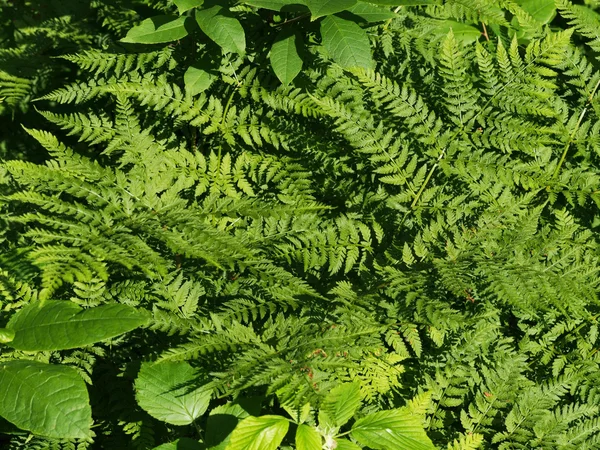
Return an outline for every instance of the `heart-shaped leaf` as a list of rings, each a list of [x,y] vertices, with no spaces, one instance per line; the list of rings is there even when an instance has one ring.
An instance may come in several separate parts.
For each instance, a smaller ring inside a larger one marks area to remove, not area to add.
[[[162,421],[175,425],[186,425],[191,423],[203,414],[207,410],[211,397],[211,391],[193,386],[198,381],[198,371],[185,362],[165,362],[161,363],[144,363],[135,382],[136,396],[139,405],[153,417]]]
[[[92,417],[86,385],[75,369],[65,366],[46,364],[34,361],[16,360],[0,363],[0,415],[18,427],[44,437],[65,439],[88,438],[91,434]]]
[[[26,306],[14,315],[8,323],[7,328],[15,333],[13,340],[7,344],[18,350],[33,351],[44,351],[70,349],[84,346],[123,334],[147,323],[149,319],[148,315],[128,306],[120,304],[109,304],[93,308],[85,309],[70,301],[47,301],[43,303],[32,303]]]

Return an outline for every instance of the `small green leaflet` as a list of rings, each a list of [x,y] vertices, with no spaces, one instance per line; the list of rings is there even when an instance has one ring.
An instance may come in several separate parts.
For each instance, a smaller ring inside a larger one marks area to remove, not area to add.
[[[178,10],[179,14],[182,14],[189,10],[193,8],[202,6],[204,2],[204,0],[173,0],[174,4],[178,7]]]
[[[0,416],[22,429],[44,437],[60,439],[80,439],[90,437],[92,421],[91,409],[86,385],[76,370],[68,366],[52,365],[34,361],[16,360],[0,363]]]
[[[121,39],[121,42],[130,43],[151,44],[171,42],[185,37],[188,33],[186,26],[186,21],[190,19],[187,17],[180,17],[164,15],[146,19],[139,25],[129,30],[125,38]]]
[[[220,6],[217,5],[207,9],[196,10],[195,16],[198,24],[203,32],[226,52],[242,54],[245,52],[246,44],[245,32],[241,24],[235,17],[228,15],[228,11]]]
[[[295,439],[296,445],[296,450],[322,450],[322,442],[320,434],[316,431],[314,427],[304,424],[298,426]]]
[[[4,344],[11,342],[14,338],[15,334],[14,330],[3,328],[1,329],[0,330],[0,343],[6,343]]]
[[[277,37],[271,48],[270,60],[273,70],[280,81],[286,86],[291,83],[300,72],[302,68],[303,62],[298,52],[298,42],[300,38],[291,30],[283,30]]]
[[[409,414],[405,410],[395,410],[381,411],[369,415],[356,421],[352,427],[351,434],[357,441],[366,446],[376,449],[413,450],[435,450],[436,448],[431,441],[425,432],[422,426],[422,422],[419,416]]]
[[[150,315],[126,305],[118,304],[108,304],[92,308],[84,309],[70,301],[55,301],[47,301],[42,304],[37,302],[29,304],[16,313],[7,324],[7,328],[15,333],[13,340],[7,344],[16,349],[27,351],[39,351],[62,350],[86,346],[128,332],[148,323]]]
[[[216,76],[198,67],[190,66],[184,74],[184,81],[186,93],[191,96],[195,96],[209,88],[210,86],[217,78]]]
[[[136,398],[140,407],[153,417],[159,420],[175,425],[188,425],[202,415],[207,410],[211,397],[211,392],[196,385],[198,378],[198,371],[185,362],[163,362],[161,363],[144,363],[135,382]]]
[[[225,450],[276,450],[287,433],[289,426],[289,422],[285,417],[274,415],[267,415],[258,417],[251,416],[241,421],[237,426],[231,435],[230,441]]]
[[[307,5],[311,12],[312,18],[313,20],[317,18],[334,14],[345,10],[353,6],[357,3],[357,0],[304,0],[305,4]]]
[[[346,10],[359,17],[365,21],[369,23],[383,21],[394,18],[398,15],[394,13],[387,8],[360,1],[354,6]]]
[[[345,68],[359,67],[368,69],[372,69],[374,65],[372,57],[370,44],[367,32],[354,22],[335,16],[327,16],[321,23],[321,29],[322,43],[332,59]]]

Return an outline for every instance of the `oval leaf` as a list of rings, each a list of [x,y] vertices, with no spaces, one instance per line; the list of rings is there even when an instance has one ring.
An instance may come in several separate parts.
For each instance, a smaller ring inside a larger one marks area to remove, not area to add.
[[[228,52],[241,54],[245,52],[246,42],[244,29],[239,21],[234,17],[227,15],[227,11],[217,5],[210,8],[201,10],[196,10],[195,16],[199,26],[204,33],[224,50]]]
[[[110,304],[84,310],[75,303],[68,301],[47,301],[43,303],[32,303],[26,306],[14,315],[6,326],[15,333],[14,339],[8,344],[15,349],[29,351],[43,351],[70,349],[88,345],[123,334],[147,323],[149,317],[129,306],[118,304]]]
[[[297,450],[321,450],[322,448],[321,436],[314,428],[310,426],[305,424],[298,425],[295,441]]]
[[[91,409],[87,390],[84,382],[75,369],[65,366],[53,365],[32,361],[19,360],[0,363],[0,415],[18,427],[44,437],[66,439],[86,438],[91,435],[90,428],[92,424]]]
[[[324,46],[333,60],[345,68],[359,67],[369,69],[373,67],[373,62],[369,39],[367,33],[360,26],[355,23],[336,16],[327,16],[321,23],[321,33],[323,46]]]
[[[162,421],[175,425],[186,425],[191,423],[207,410],[211,397],[211,392],[201,387],[194,388],[194,384],[198,379],[198,371],[185,362],[165,362],[163,363],[144,363],[135,382],[136,396],[139,405],[153,417]]]
[[[184,81],[186,93],[191,96],[194,96],[208,89],[217,77],[214,75],[200,68],[190,66],[187,70],[184,75]]]
[[[321,405],[319,416],[319,421],[320,425],[326,424],[336,427],[340,427],[350,420],[361,403],[360,386],[356,383],[347,383],[338,386],[330,391]]]
[[[305,3],[311,11],[311,15],[313,20],[320,17],[334,14],[345,10],[353,6],[357,3],[357,0],[305,0]]]
[[[271,49],[270,60],[273,70],[280,81],[285,85],[289,85],[300,72],[302,68],[303,62],[297,50],[297,34],[286,30],[280,33],[277,37]]]
[[[241,421],[231,435],[227,450],[276,450],[285,436],[288,430],[289,424],[288,420],[281,416],[273,415],[264,415],[266,416],[255,417],[251,416]]]
[[[204,0],[173,0],[174,4],[177,6],[179,14],[182,14],[189,10],[193,8],[202,6],[204,2]]]
[[[401,410],[391,410],[374,413],[356,421],[352,428],[351,433],[354,438],[364,445],[376,449],[413,450],[435,450],[435,447],[423,429],[421,419],[417,416],[411,415]]]
[[[121,42],[130,43],[150,44],[171,42],[187,36],[188,32],[186,28],[186,23],[187,17],[180,17],[163,15],[150,18],[143,21],[137,26],[130,29],[125,38],[121,39]]]

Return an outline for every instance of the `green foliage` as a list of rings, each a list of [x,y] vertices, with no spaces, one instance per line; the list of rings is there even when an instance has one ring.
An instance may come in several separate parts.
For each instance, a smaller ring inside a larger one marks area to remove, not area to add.
[[[8,449],[76,448],[339,449],[589,449],[600,448],[598,325],[600,193],[599,2],[455,0],[441,1],[198,1],[126,0],[66,5],[38,2],[0,3],[0,43],[0,89],[2,122],[0,180],[0,343],[2,442]],[[78,406],[64,411],[64,398]]]

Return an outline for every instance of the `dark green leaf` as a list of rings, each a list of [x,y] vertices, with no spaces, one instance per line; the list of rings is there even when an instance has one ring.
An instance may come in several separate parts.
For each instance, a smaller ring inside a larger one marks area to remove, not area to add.
[[[364,68],[371,69],[374,65],[368,36],[362,28],[354,22],[334,16],[328,16],[321,22],[321,33],[323,45],[333,60],[345,68],[359,67]]]
[[[191,96],[194,96],[208,89],[210,86],[217,78],[216,76],[208,72],[203,69],[192,66],[190,66],[184,74],[184,81],[186,93]]]
[[[306,5],[305,0],[247,0],[242,3],[244,3],[258,8],[262,8],[277,11],[281,11],[281,9],[287,6],[294,4],[302,5]]]
[[[313,19],[320,17],[334,14],[348,9],[356,4],[358,0],[304,0],[311,12]]]
[[[283,30],[277,37],[271,49],[270,60],[273,70],[280,81],[285,85],[289,85],[300,72],[302,68],[303,62],[298,52],[297,45],[298,36],[291,30]]]
[[[137,328],[147,323],[149,319],[148,315],[128,306],[120,304],[109,304],[93,308],[85,309],[70,301],[47,301],[42,304],[37,302],[28,305],[15,314],[7,324],[7,328],[15,332],[14,339],[9,344],[12,348],[29,351],[61,350],[80,347],[114,337]]]
[[[358,2],[356,5],[346,10],[359,17],[367,22],[375,22],[384,21],[398,16],[387,8],[363,2]]]
[[[168,16],[164,15],[150,18],[145,20],[139,25],[130,29],[125,38],[121,39],[121,42],[130,43],[150,44],[171,42],[185,37],[188,33],[186,26],[187,17]]]
[[[435,450],[436,448],[431,441],[423,429],[421,419],[417,416],[411,415],[403,410],[388,410],[374,413],[356,421],[352,428],[352,436],[358,441],[364,445],[374,449],[397,450]]]
[[[198,371],[185,362],[166,362],[162,363],[144,363],[135,382],[136,398],[140,406],[156,419],[175,425],[186,425],[191,423],[206,411],[211,398],[211,392],[195,385],[198,380]]]
[[[173,0],[174,4],[178,7],[178,10],[179,14],[182,14],[189,10],[193,8],[202,6],[204,2],[204,0]]]
[[[243,54],[245,52],[246,44],[245,32],[241,24],[236,18],[229,15],[227,10],[217,5],[210,8],[196,11],[195,17],[202,31],[212,40],[227,52]]]
[[[91,435],[92,416],[86,385],[75,369],[65,366],[51,365],[33,361],[18,360],[0,363],[0,415],[20,428],[44,437],[66,439],[86,438]]]

